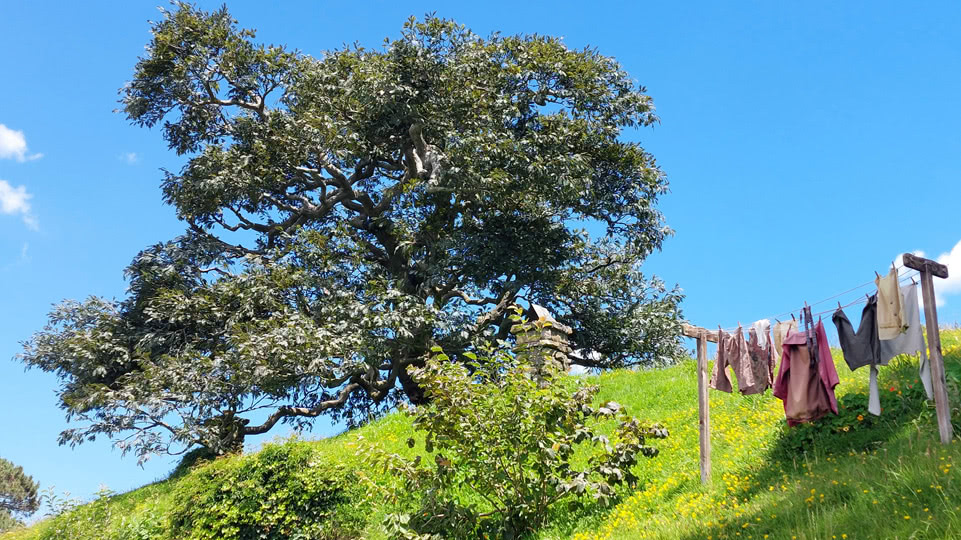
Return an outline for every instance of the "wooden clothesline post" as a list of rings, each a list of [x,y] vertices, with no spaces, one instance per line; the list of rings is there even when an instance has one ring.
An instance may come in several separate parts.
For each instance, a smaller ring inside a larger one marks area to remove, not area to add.
[[[717,332],[712,332],[706,329],[683,323],[682,332],[685,336],[695,338],[697,343],[698,402],[699,408],[699,447],[700,453],[699,458],[701,483],[706,484],[710,483],[711,469],[710,411],[709,406],[707,364],[707,341],[717,342]]]
[[[919,271],[922,291],[927,333],[927,338],[933,390],[940,437],[943,444],[949,444],[953,437],[953,430],[950,417],[950,409],[945,384],[945,376],[936,308],[936,303],[932,275],[944,279],[948,277],[948,270],[946,266],[935,261],[919,257],[909,253],[903,253],[903,266]]]

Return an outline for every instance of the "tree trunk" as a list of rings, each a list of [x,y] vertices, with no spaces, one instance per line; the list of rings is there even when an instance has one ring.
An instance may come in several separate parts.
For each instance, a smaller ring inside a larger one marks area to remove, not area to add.
[[[422,388],[410,376],[406,371],[400,373],[398,378],[405,394],[409,400],[413,405],[419,405],[426,404],[428,401]],[[420,368],[423,364],[423,362],[419,362],[412,364]]]
[[[228,412],[220,416],[208,421],[216,425],[217,447],[212,449],[219,455],[242,453],[245,437],[245,426],[249,423],[249,419],[237,417],[232,412]]]

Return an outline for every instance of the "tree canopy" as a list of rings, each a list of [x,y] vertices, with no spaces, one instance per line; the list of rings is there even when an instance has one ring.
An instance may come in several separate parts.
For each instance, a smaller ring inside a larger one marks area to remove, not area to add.
[[[160,127],[171,150],[188,158],[181,171],[164,171],[163,198],[187,225],[184,236],[144,249],[128,267],[129,293],[119,302],[98,298],[60,304],[51,312],[48,326],[25,343],[21,359],[29,366],[57,373],[62,383],[59,398],[69,417],[83,424],[62,433],[61,443],[77,443],[105,434],[142,455],[200,444],[219,452],[237,448],[246,435],[266,432],[280,421],[303,426],[322,413],[357,423],[403,399],[418,403],[425,398],[407,368],[421,365],[432,346],[442,346],[455,362],[479,340],[511,339],[509,310],[517,301],[541,304],[572,330],[577,363],[596,369],[667,362],[678,354],[679,290],[641,272],[641,262],[671,234],[655,204],[669,184],[651,155],[622,132],[656,123],[652,100],[615,61],[593,49],[572,50],[556,37],[533,35],[479,37],[452,21],[432,16],[406,21],[398,38],[374,50],[352,45],[313,57],[281,46],[256,44],[254,31],[239,28],[225,8],[209,13],[178,3],[152,26],[152,39],[121,94],[122,110],[135,125]]]
[[[25,516],[31,514],[39,508],[38,485],[31,477],[25,474],[22,468],[5,459],[0,458],[0,532],[19,524],[18,516]]]

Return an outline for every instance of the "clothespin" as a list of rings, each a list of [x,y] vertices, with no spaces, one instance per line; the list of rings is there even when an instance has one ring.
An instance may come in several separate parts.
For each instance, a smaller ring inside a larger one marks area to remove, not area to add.
[[[776,323],[780,324],[782,322],[779,319],[775,318]]]
[[[794,314],[793,313],[791,314],[792,320],[796,321],[796,318]]]
[[[880,276],[877,271],[875,271],[876,279],[880,279]]]
[[[842,308],[840,301],[838,301],[838,310],[841,310]]]
[[[917,281],[916,283],[914,276],[911,276],[912,283],[915,285],[917,285]]]

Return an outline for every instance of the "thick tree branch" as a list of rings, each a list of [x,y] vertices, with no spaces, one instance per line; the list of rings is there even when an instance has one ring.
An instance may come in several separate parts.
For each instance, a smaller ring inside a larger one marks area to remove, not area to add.
[[[278,409],[265,420],[262,424],[255,426],[244,426],[243,433],[246,435],[253,435],[265,433],[271,429],[276,423],[285,418],[298,416],[303,417],[315,417],[330,409],[344,405],[352,393],[362,388],[361,384],[354,382],[347,385],[338,393],[336,398],[324,401],[310,408],[285,406]]]

